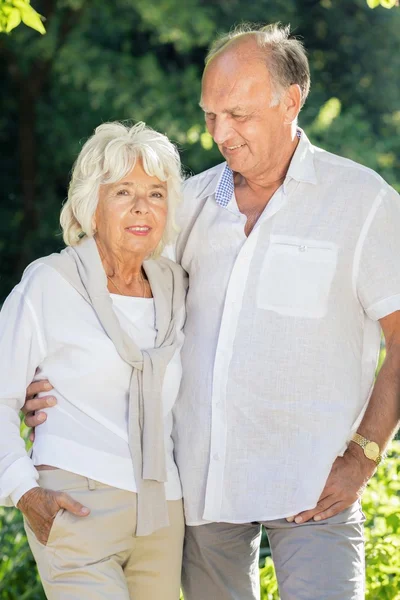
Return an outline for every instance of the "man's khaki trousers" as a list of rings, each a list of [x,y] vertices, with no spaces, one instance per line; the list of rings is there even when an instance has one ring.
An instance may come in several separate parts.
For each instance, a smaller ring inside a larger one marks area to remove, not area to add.
[[[36,562],[46,595],[49,600],[179,600],[184,524],[182,500],[168,502],[170,526],[162,529],[149,536],[135,537],[136,511],[136,494],[111,487],[72,473],[57,469],[41,471],[39,482],[42,488],[65,491],[92,511],[89,516],[80,518],[62,510],[57,514],[46,546],[38,542],[26,519],[25,527],[29,543]]]

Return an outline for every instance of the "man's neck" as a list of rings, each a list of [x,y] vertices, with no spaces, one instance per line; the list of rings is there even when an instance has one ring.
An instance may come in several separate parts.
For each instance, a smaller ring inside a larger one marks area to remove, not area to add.
[[[299,142],[299,139],[297,136],[284,148],[279,153],[278,157],[274,158],[274,162],[269,164],[267,168],[251,173],[234,173],[234,180],[235,188],[247,188],[256,195],[260,194],[264,196],[269,191],[273,192],[280,187],[284,180]]]

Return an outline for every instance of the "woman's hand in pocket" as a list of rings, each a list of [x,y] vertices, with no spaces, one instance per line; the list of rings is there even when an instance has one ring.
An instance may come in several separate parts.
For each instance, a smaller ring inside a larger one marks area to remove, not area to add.
[[[35,487],[24,494],[18,502],[17,507],[23,513],[34,533],[37,539],[41,544],[46,545],[48,541],[53,522],[58,512],[62,509],[66,510],[79,517],[86,517],[91,511],[64,492],[50,490],[39,487]]]

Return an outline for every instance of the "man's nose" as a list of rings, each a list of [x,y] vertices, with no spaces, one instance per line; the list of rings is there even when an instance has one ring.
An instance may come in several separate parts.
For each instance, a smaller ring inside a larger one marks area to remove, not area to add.
[[[213,123],[211,134],[214,140],[217,145],[222,145],[229,137],[231,133],[231,127],[223,115],[222,117],[217,116]]]

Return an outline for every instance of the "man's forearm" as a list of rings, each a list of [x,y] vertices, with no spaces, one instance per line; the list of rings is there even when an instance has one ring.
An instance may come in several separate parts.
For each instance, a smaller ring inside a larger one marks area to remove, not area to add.
[[[396,344],[388,348],[387,354],[384,362],[376,380],[368,406],[364,416],[357,430],[361,435],[377,443],[380,447],[381,453],[385,451],[389,443],[394,436],[399,427],[400,421],[400,345]],[[357,444],[351,443],[349,447],[349,451],[357,451],[362,453],[362,449],[356,450]]]

